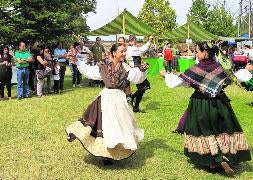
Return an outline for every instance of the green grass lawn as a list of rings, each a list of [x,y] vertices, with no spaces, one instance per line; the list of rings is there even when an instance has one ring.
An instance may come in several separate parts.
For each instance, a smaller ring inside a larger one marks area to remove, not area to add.
[[[94,157],[85,151],[77,140],[71,143],[66,140],[65,127],[77,120],[91,101],[96,97],[101,89],[97,87],[92,87],[72,88],[69,75],[67,75],[65,85],[66,89],[62,95],[50,95],[41,99],[36,97],[20,100],[0,101],[0,179],[136,179],[224,179],[225,177],[220,174],[210,174],[203,170],[195,168],[192,164],[188,163],[187,159],[183,154],[183,137],[172,133],[176,126],[180,117],[183,113],[187,106],[189,98],[193,90],[189,88],[185,88],[169,89],[165,86],[164,79],[159,76],[149,77],[152,89],[147,91],[141,104],[141,108],[147,112],[135,114],[139,126],[145,130],[145,138],[139,145],[136,153],[128,159],[116,162],[113,166],[108,167],[104,167],[99,159]],[[244,91],[233,84],[226,89],[227,94],[231,100],[231,103],[243,128],[253,154],[253,127],[252,108],[248,104],[253,98],[253,93]],[[253,178],[253,161],[242,163],[236,167],[237,178],[242,179],[248,179]]]

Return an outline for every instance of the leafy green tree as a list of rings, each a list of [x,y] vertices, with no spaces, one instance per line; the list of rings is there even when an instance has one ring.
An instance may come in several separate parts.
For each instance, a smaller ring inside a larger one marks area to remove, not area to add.
[[[95,10],[96,4],[96,0],[31,0],[0,0],[0,44],[15,44],[21,40],[29,40],[33,42],[38,39],[46,43],[54,43],[58,40],[65,40],[69,39],[72,33],[80,34],[90,30],[86,23],[86,20],[84,15]]]
[[[234,23],[234,18],[229,11],[227,11],[223,3],[222,5],[217,4],[215,5],[214,5],[212,10],[210,12],[209,10],[207,22],[205,25],[205,29],[214,34],[221,36],[231,37],[235,37],[237,32],[237,27]]]
[[[193,0],[192,5],[187,16],[188,17],[188,21],[200,25],[204,26],[205,22],[206,23],[208,16],[208,15],[210,4],[208,4],[206,0]]]
[[[164,35],[168,32],[175,28],[177,24],[176,23],[176,14],[175,10],[171,7],[169,1],[167,0],[145,0],[144,4],[138,16],[138,18],[142,20],[142,22],[146,23],[147,24],[157,31],[159,34],[160,35]]]
[[[226,2],[227,1],[223,1],[223,3],[219,3],[219,1],[216,1],[215,5],[211,6],[212,5],[208,4],[206,0],[194,0],[191,7],[188,15],[188,19],[189,21],[200,25],[206,30],[216,35],[223,36],[236,36],[237,28],[234,23],[234,18],[229,11],[225,8]]]

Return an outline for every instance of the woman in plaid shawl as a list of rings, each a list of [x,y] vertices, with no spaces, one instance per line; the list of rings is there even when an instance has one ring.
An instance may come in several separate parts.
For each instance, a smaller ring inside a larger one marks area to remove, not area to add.
[[[204,43],[199,43],[196,48],[196,55],[199,59],[199,63],[187,70],[182,74],[179,77],[173,74],[168,74],[164,71],[161,71],[161,75],[165,76],[166,85],[172,88],[181,85],[187,85],[193,87],[195,90],[190,99],[187,111],[186,121],[184,127],[185,130],[184,135],[184,154],[191,159],[192,164],[203,166],[214,169],[218,168],[222,168],[227,175],[231,176],[235,175],[232,165],[234,165],[244,161],[250,161],[251,157],[248,144],[245,136],[234,112],[230,104],[230,101],[224,92],[224,88],[232,82],[219,63],[215,61],[215,55],[218,51],[218,46],[210,47],[205,41]]]

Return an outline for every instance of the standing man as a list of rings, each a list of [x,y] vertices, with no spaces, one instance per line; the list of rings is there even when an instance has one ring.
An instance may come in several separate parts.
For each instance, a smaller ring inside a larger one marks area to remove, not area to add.
[[[77,46],[77,59],[81,61],[85,61],[83,62],[87,63],[93,59],[93,55],[92,53],[87,46],[85,46],[86,41],[82,40],[84,41],[80,41],[79,46],[78,48]]]
[[[153,36],[151,36],[150,35],[149,40],[147,43],[140,47],[137,46],[137,39],[135,35],[130,35],[129,38],[129,46],[128,44],[126,55],[127,53],[127,61],[128,61],[130,66],[133,67],[137,67],[141,66],[141,57],[148,49],[153,40]],[[142,83],[138,84],[136,84],[137,90],[131,97],[133,102],[135,97],[136,98],[135,103],[133,109],[134,112],[141,112],[140,108],[139,107],[139,103],[140,103],[143,96],[143,95],[147,89],[150,89],[150,84],[148,80],[146,78]]]
[[[96,41],[94,45],[91,48],[91,52],[93,53],[94,59],[94,64],[96,64],[100,62],[102,59],[103,61],[103,53],[105,53],[105,51],[104,47],[101,43],[101,39],[100,37],[96,37]],[[104,86],[104,85],[103,81],[99,81],[99,85],[102,89]],[[94,81],[91,82],[94,83]]]
[[[168,41],[164,47],[163,51],[164,61],[165,70],[171,72],[172,70],[172,64],[173,52],[171,48],[171,46]]]
[[[105,50],[104,47],[101,43],[101,39],[100,37],[96,37],[96,41],[94,45],[92,46],[91,51],[93,53],[94,57],[95,64],[102,60],[102,56],[104,52],[105,54]]]
[[[29,97],[29,86],[28,84],[30,71],[29,67],[29,63],[32,62],[33,62],[33,60],[30,53],[26,49],[26,45],[25,43],[21,41],[19,44],[19,50],[15,52],[15,58],[14,58],[17,69],[17,97],[18,99],[27,98]]]
[[[92,52],[91,52],[87,46],[85,46],[86,41],[84,40],[82,40],[81,42],[80,40],[79,47],[77,47],[77,56],[76,56],[79,61],[83,61],[87,64],[92,64],[93,56]],[[81,74],[80,80],[81,82],[82,76]],[[93,82],[89,82],[89,84],[91,83]],[[81,87],[81,85],[78,86]]]
[[[66,68],[66,63],[67,51],[64,49],[63,48],[62,42],[58,42],[57,44],[57,48],[54,51],[54,59],[55,57],[58,61],[60,66],[60,73],[59,88],[59,92],[62,92],[63,90],[64,80]]]
[[[174,71],[175,72],[176,72],[178,64],[179,52],[178,48],[177,48],[175,44],[172,49],[173,54],[172,61],[172,68]]]

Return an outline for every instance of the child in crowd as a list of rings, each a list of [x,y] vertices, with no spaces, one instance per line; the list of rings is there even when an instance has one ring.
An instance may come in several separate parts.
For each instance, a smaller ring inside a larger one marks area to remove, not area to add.
[[[53,64],[53,72],[54,86],[54,93],[58,94],[59,92],[59,87],[60,73],[60,66],[58,60],[55,60]]]

